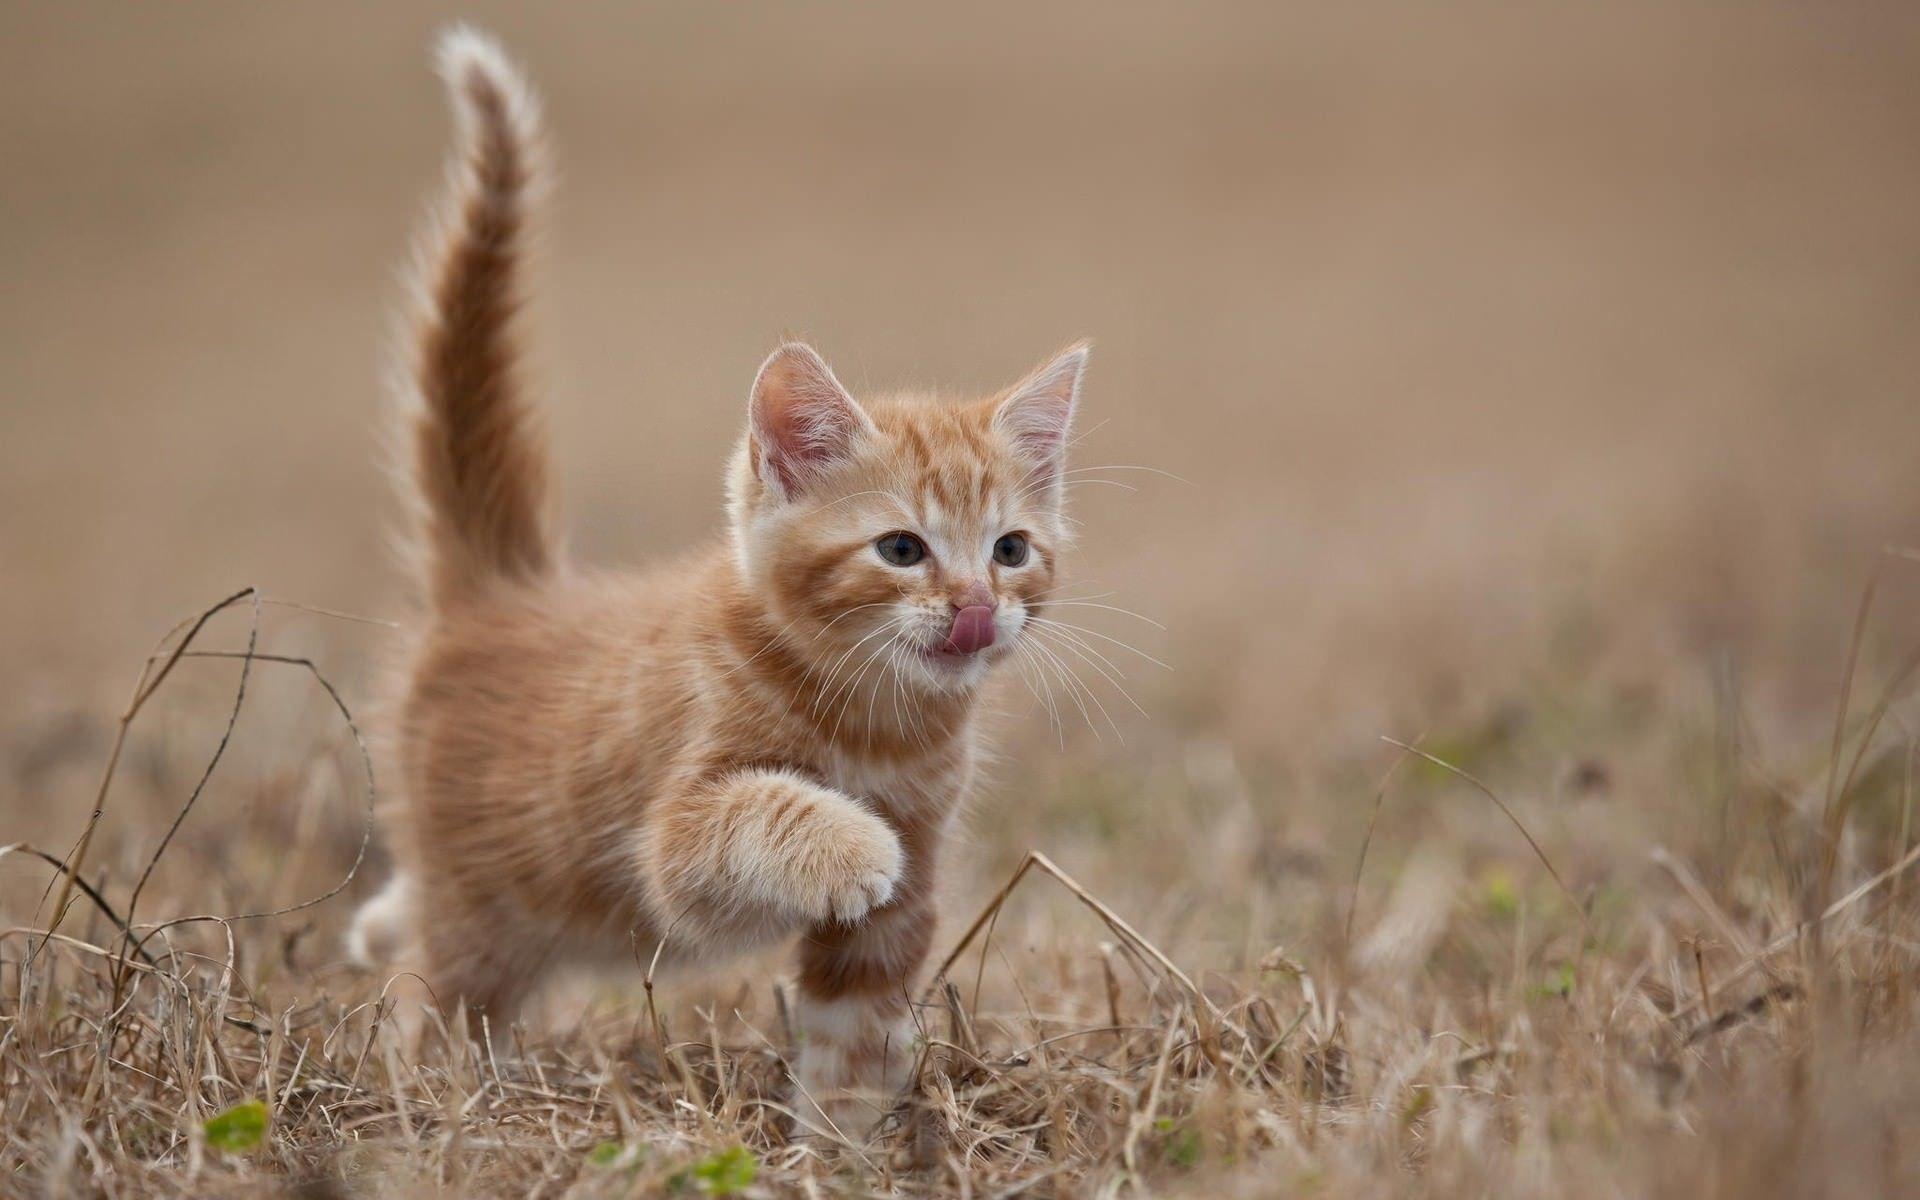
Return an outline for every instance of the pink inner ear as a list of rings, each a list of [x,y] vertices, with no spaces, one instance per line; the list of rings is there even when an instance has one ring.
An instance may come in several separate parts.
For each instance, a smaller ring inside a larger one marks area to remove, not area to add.
[[[1034,458],[1054,458],[1061,452],[1071,415],[1071,404],[1063,399],[1048,397],[1032,397],[1024,400],[1008,413],[1005,425],[1017,444]]]
[[[761,475],[788,497],[800,490],[820,469],[846,454],[863,422],[858,409],[824,363],[810,348],[789,344],[774,353],[756,378],[751,409],[752,434]]]
[[[813,405],[794,403],[768,412],[756,433],[764,441],[763,452],[766,462],[776,473],[784,490],[790,493],[796,490],[808,476],[842,454],[851,438],[852,423],[830,405]]]
[[[1027,455],[1042,464],[1056,465],[1064,452],[1066,435],[1072,419],[1080,378],[1086,359],[1085,347],[1076,347],[1048,364],[1016,388],[995,413],[995,421]]]

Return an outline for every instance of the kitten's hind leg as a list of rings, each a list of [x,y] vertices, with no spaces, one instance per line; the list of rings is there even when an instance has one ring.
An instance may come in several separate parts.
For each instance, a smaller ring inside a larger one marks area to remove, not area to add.
[[[510,1044],[510,1031],[523,1003],[555,956],[556,943],[550,932],[492,905],[439,897],[419,931],[421,968],[440,1012],[450,1017],[458,1008],[466,1011],[467,1031],[476,1041],[490,1041],[497,1050]]]
[[[400,956],[411,933],[412,911],[412,883],[406,872],[396,872],[378,893],[363,904],[355,914],[345,938],[346,950],[351,960],[362,967],[375,968],[393,964]]]
[[[822,923],[853,924],[892,897],[904,863],[900,840],[892,828],[860,802],[785,771],[754,769],[728,774],[660,800],[650,813],[644,839],[642,868],[669,937],[691,939],[698,949],[725,949],[729,943],[753,944]]]

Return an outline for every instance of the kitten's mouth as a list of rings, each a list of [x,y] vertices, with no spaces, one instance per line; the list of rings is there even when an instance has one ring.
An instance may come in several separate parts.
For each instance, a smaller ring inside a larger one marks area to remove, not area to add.
[[[956,647],[950,639],[934,645],[924,645],[920,647],[920,655],[927,660],[948,668],[958,668],[983,658],[977,651],[964,651]]]
[[[983,651],[994,644],[996,637],[992,607],[985,605],[970,605],[955,612],[948,636],[936,645],[922,648],[922,654],[946,665],[957,666],[973,660]]]

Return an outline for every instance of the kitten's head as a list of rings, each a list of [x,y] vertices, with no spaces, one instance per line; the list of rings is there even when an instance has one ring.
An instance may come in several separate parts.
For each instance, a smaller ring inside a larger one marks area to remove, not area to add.
[[[1068,348],[1010,389],[984,400],[952,403],[917,397],[854,399],[810,346],[789,342],[767,359],[752,387],[747,431],[730,472],[730,511],[740,568],[791,646],[832,679],[894,677],[925,690],[954,692],[976,685],[990,665],[1013,655],[1052,588],[1069,533],[1062,511],[1065,449],[1088,351],[1084,343]]]

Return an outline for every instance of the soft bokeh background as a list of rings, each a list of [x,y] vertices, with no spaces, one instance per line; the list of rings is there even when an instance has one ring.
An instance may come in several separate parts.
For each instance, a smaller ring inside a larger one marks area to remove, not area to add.
[[[856,384],[994,387],[1072,336],[1097,339],[1082,462],[1154,465],[1193,482],[1083,491],[1084,576],[1165,622],[1224,710],[1267,705],[1369,727],[1413,685],[1398,655],[1465,671],[1570,604],[1628,608],[1697,654],[1759,636],[1754,619],[1857,588],[1865,552],[1920,525],[1920,224],[1920,16],[1901,4],[1569,6],[846,6],[7,5],[0,151],[1,651],[13,694],[119,670],[176,616],[238,582],[319,604],[378,609],[397,594],[380,538],[392,511],[373,453],[395,272],[449,132],[425,51],[432,29],[459,13],[497,30],[543,86],[564,172],[537,307],[567,501],[583,552],[644,555],[714,531],[717,477],[753,366],[783,329],[812,336]]]
[[[167,626],[245,583],[311,605],[405,618],[403,589],[383,545],[396,510],[377,464],[396,273],[450,132],[425,48],[444,21],[467,16],[499,33],[543,88],[562,172],[533,309],[570,529],[582,555],[619,562],[716,534],[719,475],[754,367],[784,330],[814,339],[852,386],[996,387],[1073,337],[1095,338],[1080,463],[1125,465],[1078,490],[1081,594],[1150,615],[1165,631],[1098,609],[1087,622],[1166,661],[1165,672],[1109,646],[1142,713],[1088,674],[1125,741],[1011,698],[1008,750],[957,878],[969,912],[1025,848],[1042,847],[1203,966],[1246,966],[1269,944],[1332,936],[1389,735],[1416,736],[1497,779],[1577,886],[1641,895],[1654,842],[1679,846],[1715,881],[1765,857],[1737,829],[1810,811],[1855,607],[1881,548],[1920,541],[1920,11],[1902,3],[1569,5],[24,5],[0,7],[0,770],[0,837],[69,844],[137,662]],[[1360,924],[1385,907],[1414,922],[1375,941],[1418,966],[1443,938],[1413,919],[1432,897],[1552,890],[1513,831],[1469,792],[1416,771],[1422,805],[1387,810]],[[111,810],[113,877],[135,871],[222,717],[231,677],[210,676],[143,734],[159,804]],[[284,611],[270,617],[270,645],[318,653],[356,703],[369,697],[384,633]],[[1920,565],[1891,560],[1862,646],[1862,681],[1877,685],[1920,629]],[[255,769],[287,770],[325,736],[324,710],[285,706],[242,725]],[[228,862],[232,814],[274,801],[239,784],[210,793],[180,863]],[[301,812],[351,838],[351,775],[338,775]],[[9,896],[37,897],[44,874],[9,862]],[[1787,853],[1767,870],[1804,882],[1805,861]],[[1910,702],[1887,727],[1912,738]]]

